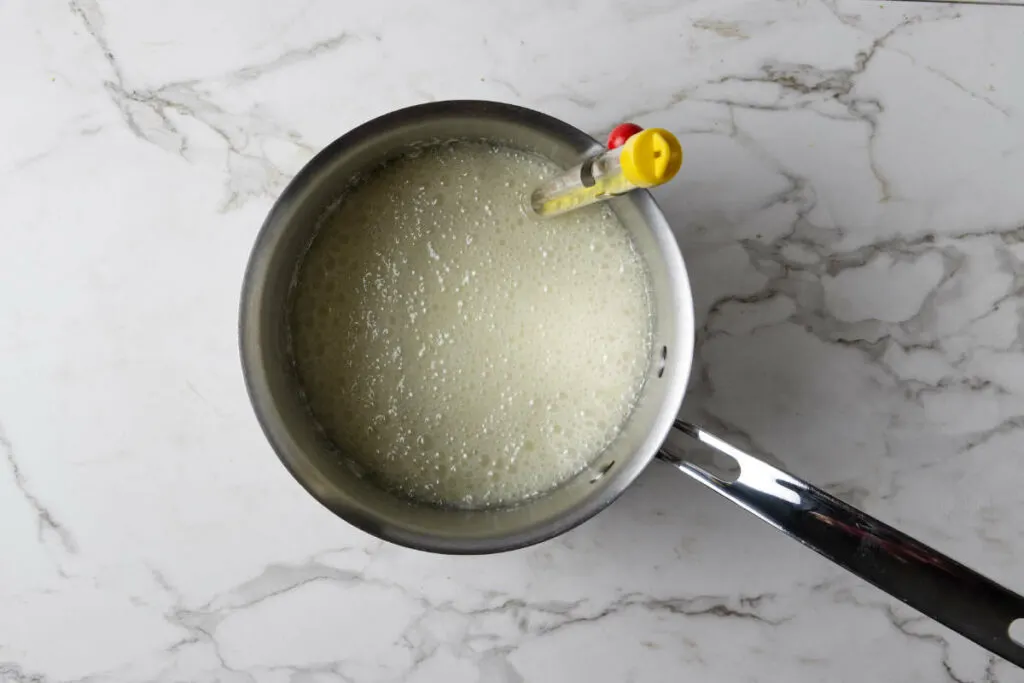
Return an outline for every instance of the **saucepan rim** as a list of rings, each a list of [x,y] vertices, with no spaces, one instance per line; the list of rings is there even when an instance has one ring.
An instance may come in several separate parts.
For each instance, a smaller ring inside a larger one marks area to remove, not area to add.
[[[483,554],[506,551],[538,543],[568,531],[595,515],[616,499],[652,461],[673,425],[685,392],[691,368],[694,342],[693,302],[687,273],[677,242],[663,214],[651,194],[644,190],[633,191],[628,198],[650,227],[663,257],[674,298],[675,319],[674,342],[670,362],[673,378],[647,436],[633,461],[623,465],[628,471],[619,484],[587,497],[550,523],[537,528],[520,529],[487,538],[466,541],[382,526],[364,514],[355,514],[325,498],[287,458],[279,429],[286,429],[278,413],[261,360],[260,345],[252,318],[258,310],[264,280],[257,278],[258,263],[267,257],[265,245],[271,232],[280,228],[280,214],[300,196],[304,187],[339,155],[356,145],[401,126],[434,117],[477,116],[524,124],[575,148],[581,156],[602,148],[594,138],[560,119],[518,105],[480,100],[450,100],[416,105],[387,113],[348,131],[315,155],[288,184],[267,216],[254,243],[244,275],[238,323],[240,355],[246,389],[258,421],[275,454],[290,473],[316,500],[347,522],[378,538],[411,548],[448,554]]]

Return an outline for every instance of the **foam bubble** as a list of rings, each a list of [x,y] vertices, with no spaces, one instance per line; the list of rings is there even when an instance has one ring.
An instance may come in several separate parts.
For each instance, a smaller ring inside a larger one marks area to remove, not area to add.
[[[350,191],[326,218],[299,270],[291,325],[296,365],[311,411],[341,450],[389,488],[431,503],[475,507],[511,504],[542,493],[579,472],[615,438],[643,384],[651,348],[647,275],[626,231],[606,207],[596,206],[543,221],[523,211],[522,192],[560,171],[539,157],[482,143],[458,142],[435,146],[387,164]]]

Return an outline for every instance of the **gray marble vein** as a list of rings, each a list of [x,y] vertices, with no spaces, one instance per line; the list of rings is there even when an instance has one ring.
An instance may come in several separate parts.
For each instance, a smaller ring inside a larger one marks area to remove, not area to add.
[[[23,501],[31,508],[36,519],[37,531],[37,536],[40,542],[45,542],[49,539],[55,540],[63,551],[69,553],[78,553],[78,548],[74,538],[68,529],[60,523],[55,515],[40,499],[33,491],[16,458],[14,446],[5,433],[2,425],[0,425],[0,449],[4,454],[14,484]]]
[[[0,4],[0,50],[6,106],[0,109],[0,441],[4,542],[0,572],[0,683],[456,683],[728,681],[877,681],[1024,682],[1023,673],[834,567],[657,462],[609,509],[578,529],[540,546],[492,557],[437,557],[386,545],[332,517],[291,480],[265,442],[249,406],[237,361],[237,293],[254,235],[275,197],[319,148],[373,116],[420,101],[466,98],[501,100],[543,110],[601,138],[623,119],[676,131],[686,152],[680,177],[654,192],[680,243],[694,292],[696,352],[684,415],[1022,592],[1024,490],[1019,486],[1024,440],[1024,192],[1024,87],[1020,78],[1024,14],[1014,7],[850,0],[750,2],[517,3],[288,3],[17,0]]]

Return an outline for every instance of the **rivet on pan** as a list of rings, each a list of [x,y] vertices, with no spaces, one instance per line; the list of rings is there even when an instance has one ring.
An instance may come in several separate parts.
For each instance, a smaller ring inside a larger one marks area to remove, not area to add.
[[[595,483],[606,475],[611,469],[615,465],[615,461],[613,460],[599,470],[590,481],[590,483]]]

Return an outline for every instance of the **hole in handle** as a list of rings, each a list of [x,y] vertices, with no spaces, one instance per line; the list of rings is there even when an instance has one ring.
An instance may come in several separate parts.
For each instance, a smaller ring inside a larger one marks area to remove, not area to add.
[[[711,453],[711,465],[710,469],[718,478],[727,483],[734,483],[739,479],[740,473],[740,465],[732,458],[722,453],[716,452]]]
[[[738,462],[731,457],[715,450],[703,444],[696,443],[684,436],[682,432],[672,430],[666,442],[672,445],[671,451],[685,454],[684,460],[708,474],[728,484],[736,483],[740,475],[740,467]]]
[[[1008,630],[1008,634],[1011,640],[1015,642],[1018,645],[1024,647],[1024,618],[1018,618],[1009,625]]]

